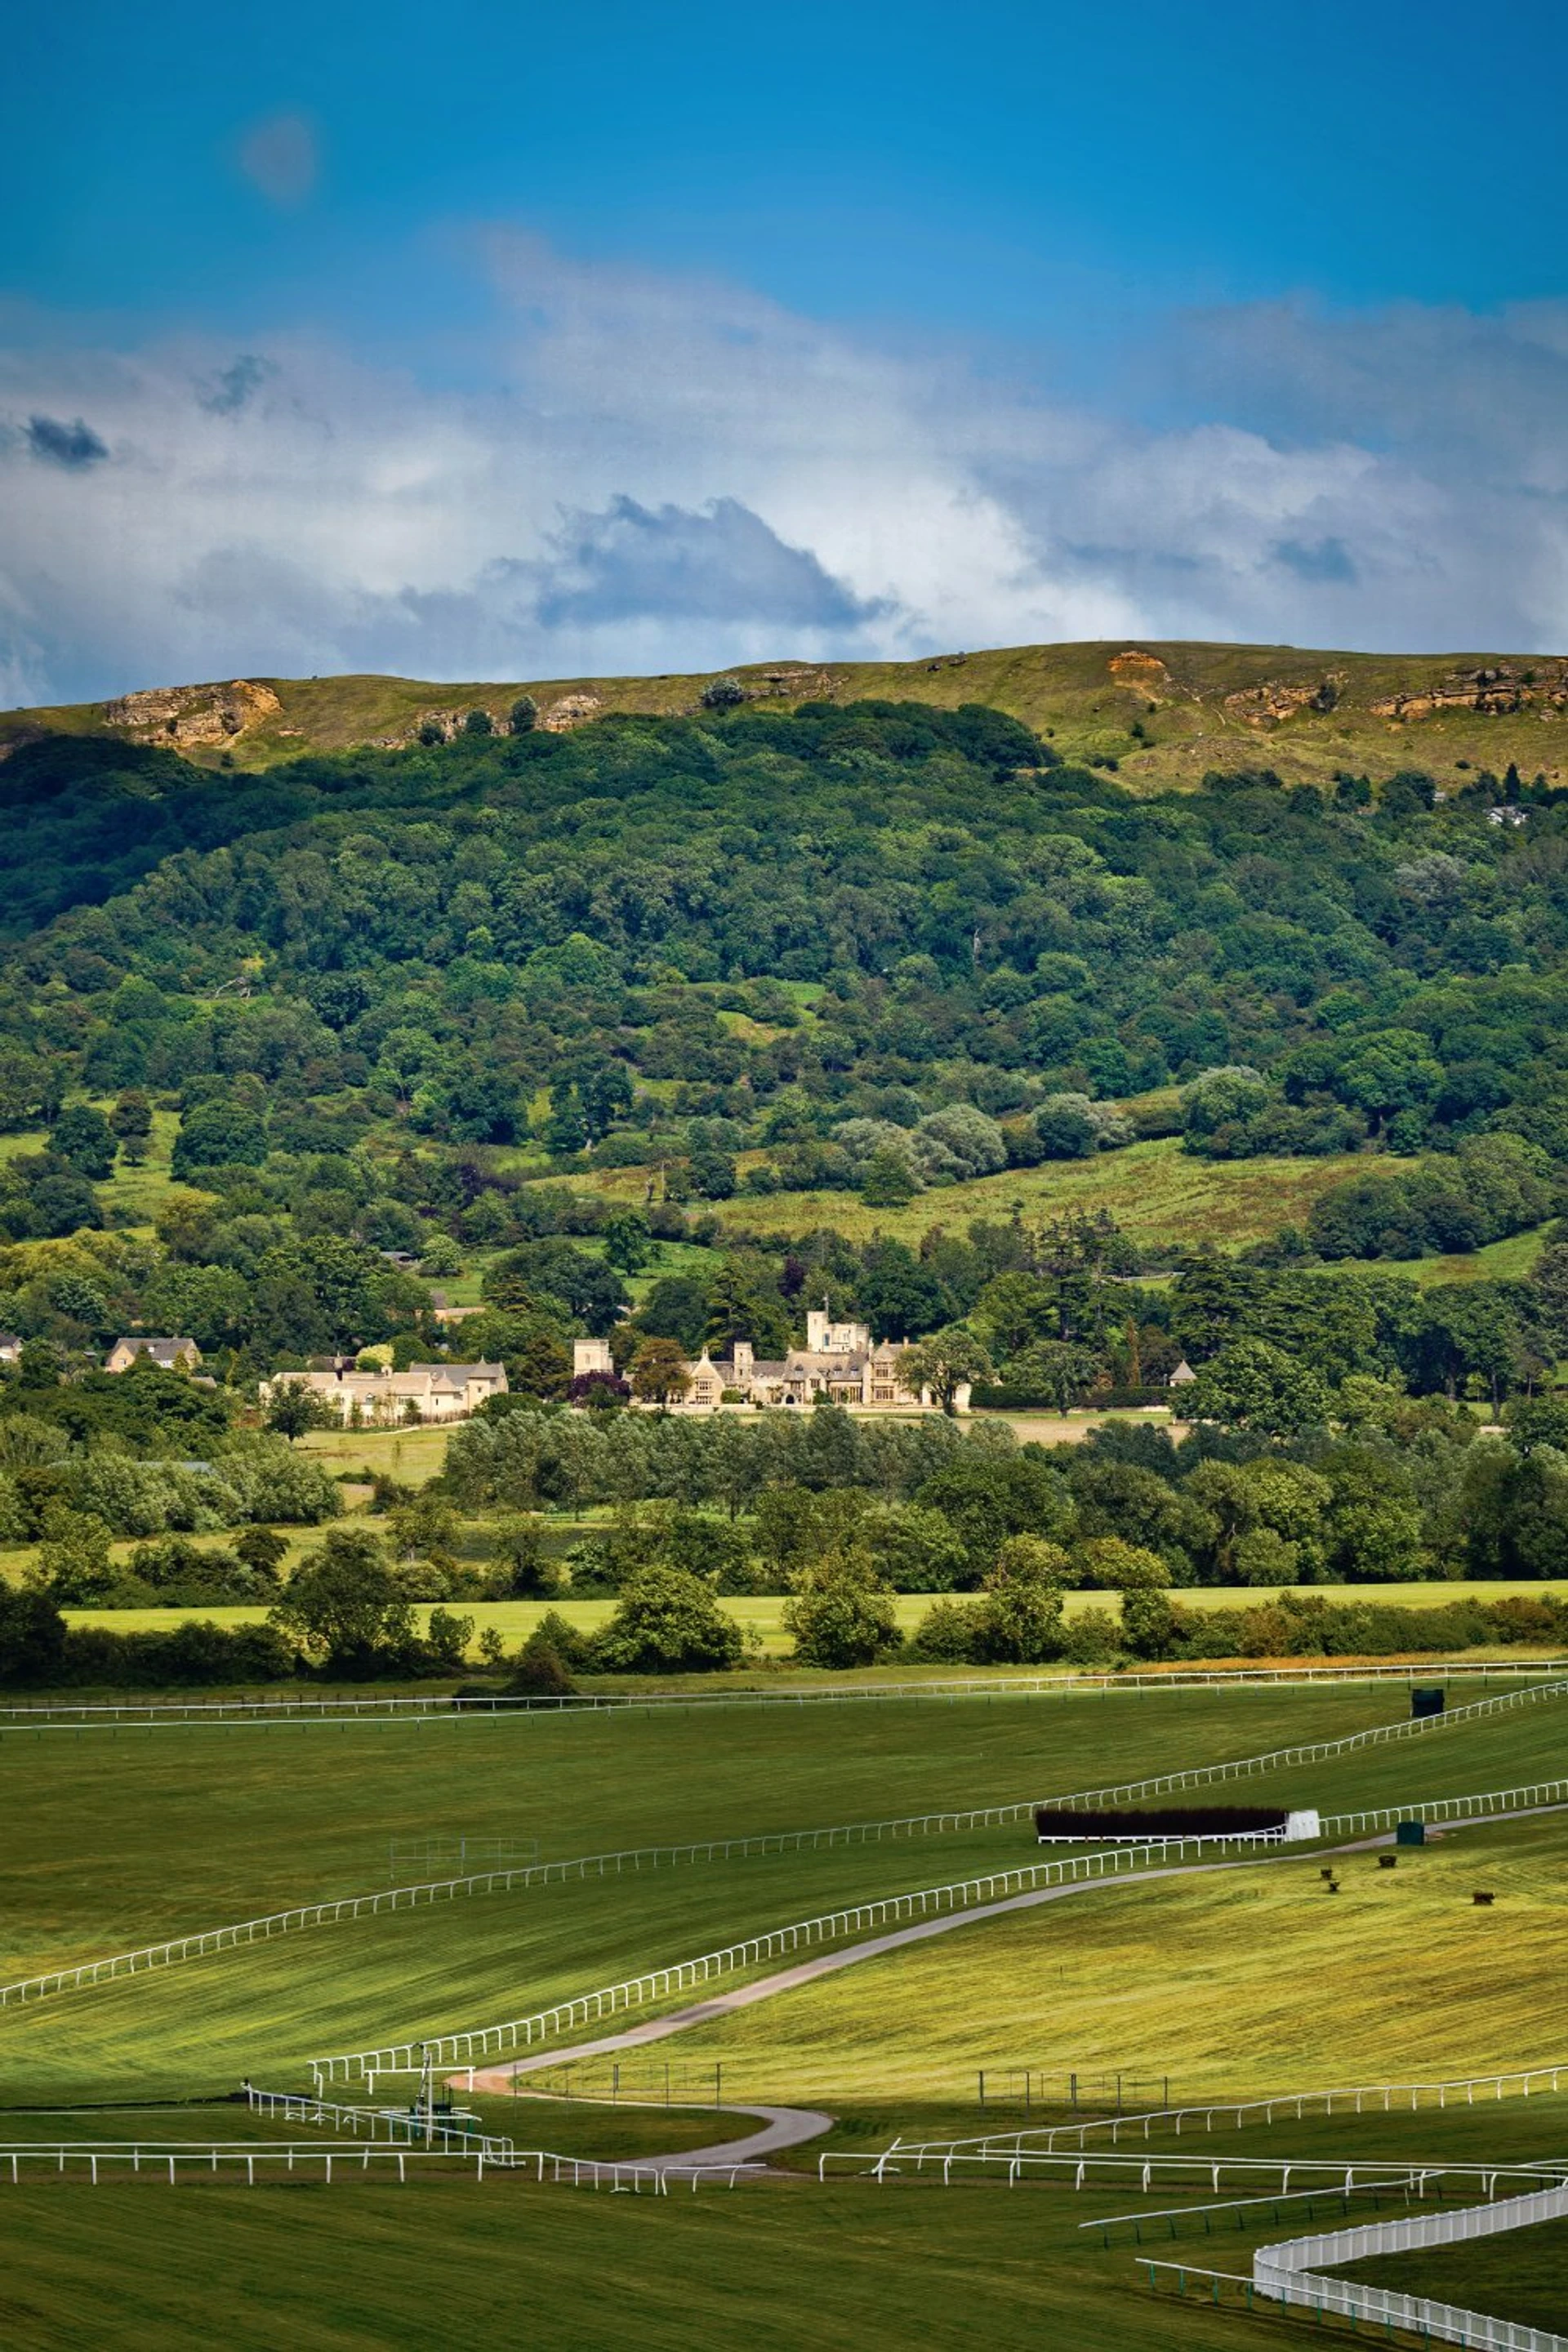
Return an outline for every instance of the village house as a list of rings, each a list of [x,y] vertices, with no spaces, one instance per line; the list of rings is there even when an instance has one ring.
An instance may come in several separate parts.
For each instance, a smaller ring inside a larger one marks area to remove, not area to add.
[[[162,1369],[191,1372],[199,1369],[204,1359],[193,1339],[182,1337],[119,1337],[105,1360],[104,1370],[110,1373],[123,1373],[143,1360]]]
[[[917,1393],[905,1387],[897,1370],[907,1343],[900,1339],[873,1343],[868,1326],[856,1321],[834,1321],[824,1308],[807,1312],[807,1346],[790,1349],[783,1360],[757,1360],[750,1342],[735,1340],[731,1355],[714,1360],[707,1351],[686,1365],[689,1384],[684,1396],[672,1402],[672,1410],[697,1412],[716,1411],[725,1401],[762,1408],[810,1406],[819,1395],[844,1405],[872,1410],[934,1410],[936,1402],[928,1388]],[[574,1341],[574,1370],[576,1375],[614,1372],[609,1343],[605,1339]],[[961,1383],[954,1396],[956,1411],[969,1410],[971,1384]]]
[[[416,1363],[400,1373],[385,1368],[360,1370],[348,1364],[316,1370],[283,1372],[260,1384],[258,1393],[264,1409],[288,1385],[305,1388],[350,1426],[383,1427],[426,1422],[443,1423],[469,1416],[491,1397],[508,1392],[508,1381],[503,1364],[480,1362],[465,1364]]]

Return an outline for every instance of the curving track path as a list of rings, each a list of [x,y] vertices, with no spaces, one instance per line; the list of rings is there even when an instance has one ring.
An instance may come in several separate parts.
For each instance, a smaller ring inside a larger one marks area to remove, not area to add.
[[[470,2090],[505,2095],[515,2079],[586,2059],[639,2048],[741,2011],[862,1962],[984,1920],[1087,1894],[1112,1884],[1142,1885],[1179,1877],[1258,1867],[1302,1856],[1279,1853],[1164,1867],[1138,1874],[1136,1880],[1070,1882],[927,1919],[797,1963],[726,1992],[608,2034],[486,2069],[463,2069],[450,2079]],[[833,2118],[803,2110],[750,2107],[741,2111],[773,2117],[770,2130],[710,2149],[650,2160],[665,2169],[703,2162],[745,2162],[811,2137],[828,2127]],[[1392,1833],[1381,1832],[1330,1848],[1314,1848],[1313,1856],[1364,1852],[1394,1843]],[[1550,1804],[1488,1817],[1493,1822],[1568,1809]],[[1486,1823],[1447,1824],[1436,1836]]]

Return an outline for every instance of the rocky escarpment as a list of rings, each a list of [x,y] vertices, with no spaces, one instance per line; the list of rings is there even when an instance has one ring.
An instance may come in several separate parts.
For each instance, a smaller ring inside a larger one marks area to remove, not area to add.
[[[1369,707],[1373,716],[1413,721],[1447,709],[1502,716],[1534,709],[1550,717],[1568,708],[1568,662],[1537,664],[1499,664],[1456,671],[1448,677],[1413,692],[1397,694],[1373,701]]]
[[[270,687],[242,678],[227,682],[133,692],[105,703],[102,715],[108,726],[125,730],[137,741],[167,743],[180,749],[223,744],[281,713],[281,701]]]
[[[1331,673],[1312,683],[1291,683],[1268,680],[1225,696],[1223,708],[1233,717],[1258,729],[1276,726],[1304,710],[1324,715],[1336,709],[1346,681],[1342,673]]]

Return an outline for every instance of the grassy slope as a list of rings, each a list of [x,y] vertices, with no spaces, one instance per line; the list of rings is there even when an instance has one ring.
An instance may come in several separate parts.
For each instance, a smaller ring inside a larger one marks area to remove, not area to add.
[[[1174,1253],[1205,1236],[1225,1247],[1239,1247],[1271,1234],[1286,1223],[1303,1223],[1316,1195],[1367,1164],[1352,1155],[1319,1159],[1263,1158],[1238,1162],[1213,1163],[1184,1153],[1177,1138],[1139,1143],[1091,1161],[1052,1163],[926,1191],[904,1208],[872,1210],[853,1192],[823,1192],[739,1196],[715,1208],[725,1228],[759,1233],[805,1234],[829,1224],[853,1240],[868,1239],[874,1232],[913,1242],[937,1223],[960,1231],[976,1217],[1005,1222],[1017,1203],[1030,1219],[1104,1207],[1144,1247]],[[567,1181],[613,1198],[641,1199],[647,1172],[637,1169],[600,1171]]]
[[[1418,692],[1495,656],[1368,656],[1261,646],[1141,642],[1134,647],[1163,664],[1165,674],[1111,670],[1128,641],[1004,648],[909,662],[757,665],[736,674],[779,709],[803,698],[916,698],[946,707],[979,700],[1010,711],[1047,732],[1068,758],[1113,756],[1134,791],[1194,784],[1209,767],[1268,763],[1288,781],[1323,780],[1342,766],[1386,773],[1403,765],[1422,764],[1450,783],[1464,781],[1457,762],[1558,775],[1558,727],[1531,709],[1491,716],[1458,710],[1400,723],[1370,709],[1391,694]],[[382,676],[268,681],[283,705],[275,719],[236,739],[232,755],[244,766],[263,767],[310,748],[337,748],[377,739],[408,740],[422,715],[435,709],[455,716],[476,703],[503,716],[522,683],[437,684]],[[601,711],[695,712],[708,672],[665,677],[531,681],[527,686],[544,711],[568,695],[594,695]],[[1226,698],[1260,686],[1316,688],[1330,676],[1339,682],[1338,707],[1257,723]],[[11,713],[0,719],[0,746],[44,730],[107,732],[101,704]],[[1129,731],[1137,720],[1153,742],[1141,747]],[[1510,665],[1517,676],[1532,667],[1527,660]]]
[[[689,2058],[722,2057],[747,2084],[807,2101],[845,2088],[884,2095],[971,2079],[981,2065],[1172,2073],[1184,2097],[1255,2095],[1289,2084],[1441,2076],[1563,2056],[1562,2020],[1542,1993],[1558,1969],[1568,1921],[1568,1829],[1550,1821],[1468,1830],[1381,1871],[1371,1854],[1344,1860],[1339,1896],[1328,1898],[1315,1860],[1283,1862],[1095,1895],[987,1923],[889,1955],[682,2037]],[[1497,1891],[1495,1911],[1472,1906],[1475,1885]]]
[[[532,2190],[495,2179],[423,2186],[415,2193],[380,2187],[196,2189],[160,2199],[152,2188],[8,2191],[0,2220],[8,2272],[0,2300],[11,2341],[34,2352],[99,2352],[108,2308],[121,2352],[164,2352],[169,2343],[211,2340],[215,2291],[223,2300],[222,2339],[237,2352],[383,2352],[383,2347],[524,2339],[535,2352],[590,2352],[628,2341],[656,2352],[902,2352],[917,2343],[941,2352],[1049,2344],[1055,2352],[1112,2352],[1135,2342],[1151,2352],[1200,2352],[1235,2341],[1230,2315],[1150,2300],[1130,2259],[1078,2236],[1074,2201],[960,2193],[956,2198],[778,2186],[659,2200]]]
[[[1173,1255],[1205,1238],[1234,1250],[1270,1236],[1285,1223],[1302,1224],[1321,1192],[1366,1168],[1365,1158],[1345,1155],[1319,1159],[1263,1158],[1236,1162],[1212,1162],[1184,1153],[1176,1137],[1137,1144],[1091,1161],[1052,1163],[926,1191],[901,1210],[869,1210],[857,1192],[830,1191],[758,1196],[744,1193],[715,1208],[726,1232],[795,1234],[830,1225],[856,1241],[879,1233],[913,1243],[936,1223],[961,1232],[972,1220],[1006,1221],[1016,1207],[1030,1220],[1057,1216],[1072,1210],[1108,1209],[1140,1246]],[[156,1112],[148,1157],[139,1168],[121,1161],[100,1192],[110,1223],[144,1234],[173,1189],[169,1159],[179,1120],[174,1112]],[[1406,1275],[1421,1283],[1522,1278],[1543,1247],[1543,1228],[1510,1237],[1468,1255],[1378,1263],[1369,1270]],[[668,1242],[629,1286],[635,1298],[667,1276],[711,1269],[713,1251]],[[563,1180],[574,1187],[640,1206],[647,1171],[638,1168],[591,1171]],[[433,1286],[450,1306],[479,1303],[479,1263]],[[37,1130],[0,1138],[0,1160],[45,1149],[47,1136]],[[45,1254],[58,1254],[70,1244],[35,1245]]]
[[[1168,1761],[1246,1757],[1275,1745],[1282,1710],[1266,1688],[950,1705],[900,1701],[856,1707],[744,1710],[717,1732],[701,1711],[412,1724],[75,1734],[6,1731],[0,1740],[0,1785],[13,1790],[0,1876],[6,1973],[201,1927],[279,1905],[385,1885],[389,1838],[453,1834],[539,1839],[548,1859],[650,1843],[888,1817],[942,1805],[975,1805],[1167,1768]],[[1401,1691],[1327,1689],[1297,1694],[1288,1720],[1316,1738],[1395,1719],[1406,1705]],[[95,1865],[80,1870],[75,1824],[95,1820]],[[715,1738],[724,1744],[724,1772],[712,1771]],[[1433,1748],[1468,1736],[1444,1732]]]

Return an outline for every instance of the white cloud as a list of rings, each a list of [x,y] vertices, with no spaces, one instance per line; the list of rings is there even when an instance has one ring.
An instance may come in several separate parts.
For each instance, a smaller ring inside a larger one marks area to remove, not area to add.
[[[1561,645],[1568,618],[1568,307],[1542,306],[1493,320],[1406,309],[1361,320],[1321,319],[1300,308],[1252,308],[1162,322],[1098,400],[1056,398],[1022,358],[1009,374],[954,350],[895,352],[723,284],[568,260],[536,239],[497,231],[485,246],[497,299],[480,391],[425,381],[416,348],[401,367],[316,336],[89,350],[65,334],[0,361],[0,690],[37,700],[221,675],[379,667],[448,678],[711,667],[779,655],[888,654],[1063,637],[1186,635],[1370,646]],[[53,419],[90,464],[39,461],[31,419]],[[1157,384],[1165,421],[1135,421]]]

